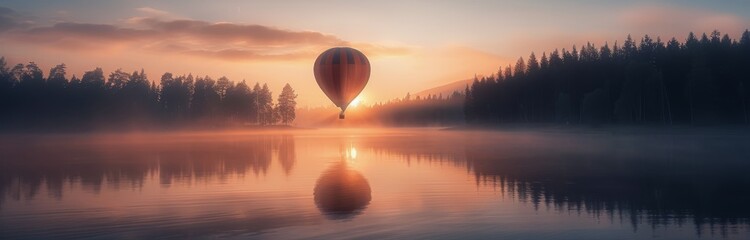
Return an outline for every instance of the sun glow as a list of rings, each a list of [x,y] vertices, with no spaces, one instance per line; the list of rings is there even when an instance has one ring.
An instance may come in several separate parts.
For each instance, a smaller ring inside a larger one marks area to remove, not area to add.
[[[349,153],[350,151],[350,156],[352,160],[353,158],[353,160],[357,158],[357,152],[356,148],[352,147],[351,146]]]
[[[343,154],[344,154],[344,158],[346,161],[347,162],[351,164],[355,164],[357,161],[357,154],[358,156],[357,150],[354,146],[350,146],[345,148]]]
[[[350,108],[354,108],[358,106],[361,102],[363,97],[361,96],[363,95],[358,95],[355,99],[351,101],[348,107]]]

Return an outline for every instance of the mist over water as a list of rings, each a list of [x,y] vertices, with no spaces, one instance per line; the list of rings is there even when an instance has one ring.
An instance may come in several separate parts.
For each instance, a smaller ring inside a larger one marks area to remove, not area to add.
[[[120,133],[79,135],[5,135],[0,138],[0,239],[151,238],[251,238],[274,239],[400,238],[625,239],[746,239],[750,234],[750,137],[733,131],[633,133],[625,131],[450,131],[402,128],[398,129],[332,129],[291,131],[233,132]]]

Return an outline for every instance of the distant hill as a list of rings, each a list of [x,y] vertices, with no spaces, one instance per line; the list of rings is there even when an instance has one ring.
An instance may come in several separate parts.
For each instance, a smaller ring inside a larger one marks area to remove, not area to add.
[[[419,96],[423,98],[433,94],[439,96],[441,93],[445,97],[449,96],[455,91],[463,92],[467,85],[471,85],[473,78],[471,79],[466,79],[453,82],[425,90],[412,94],[411,93],[412,98]]]

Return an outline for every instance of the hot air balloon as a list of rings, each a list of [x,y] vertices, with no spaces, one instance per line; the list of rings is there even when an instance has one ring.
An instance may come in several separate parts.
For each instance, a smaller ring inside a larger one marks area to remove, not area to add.
[[[370,66],[369,61],[365,55],[359,51],[355,49],[347,47],[335,47],[327,50],[320,54],[316,60],[314,66],[314,73],[317,83],[323,91],[334,104],[341,109],[339,119],[344,119],[344,112],[349,105],[359,94],[363,90],[367,83],[370,75]]]

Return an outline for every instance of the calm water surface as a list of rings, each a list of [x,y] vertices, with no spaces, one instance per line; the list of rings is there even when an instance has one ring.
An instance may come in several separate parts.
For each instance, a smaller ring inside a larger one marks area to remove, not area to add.
[[[596,132],[465,132],[430,129],[395,129],[389,130],[348,129],[253,133],[230,132],[214,133],[120,134],[34,136],[0,136],[0,239],[141,239],[168,238],[347,239],[352,238],[391,239],[652,239],[750,239],[750,137],[730,134],[639,134]]]

